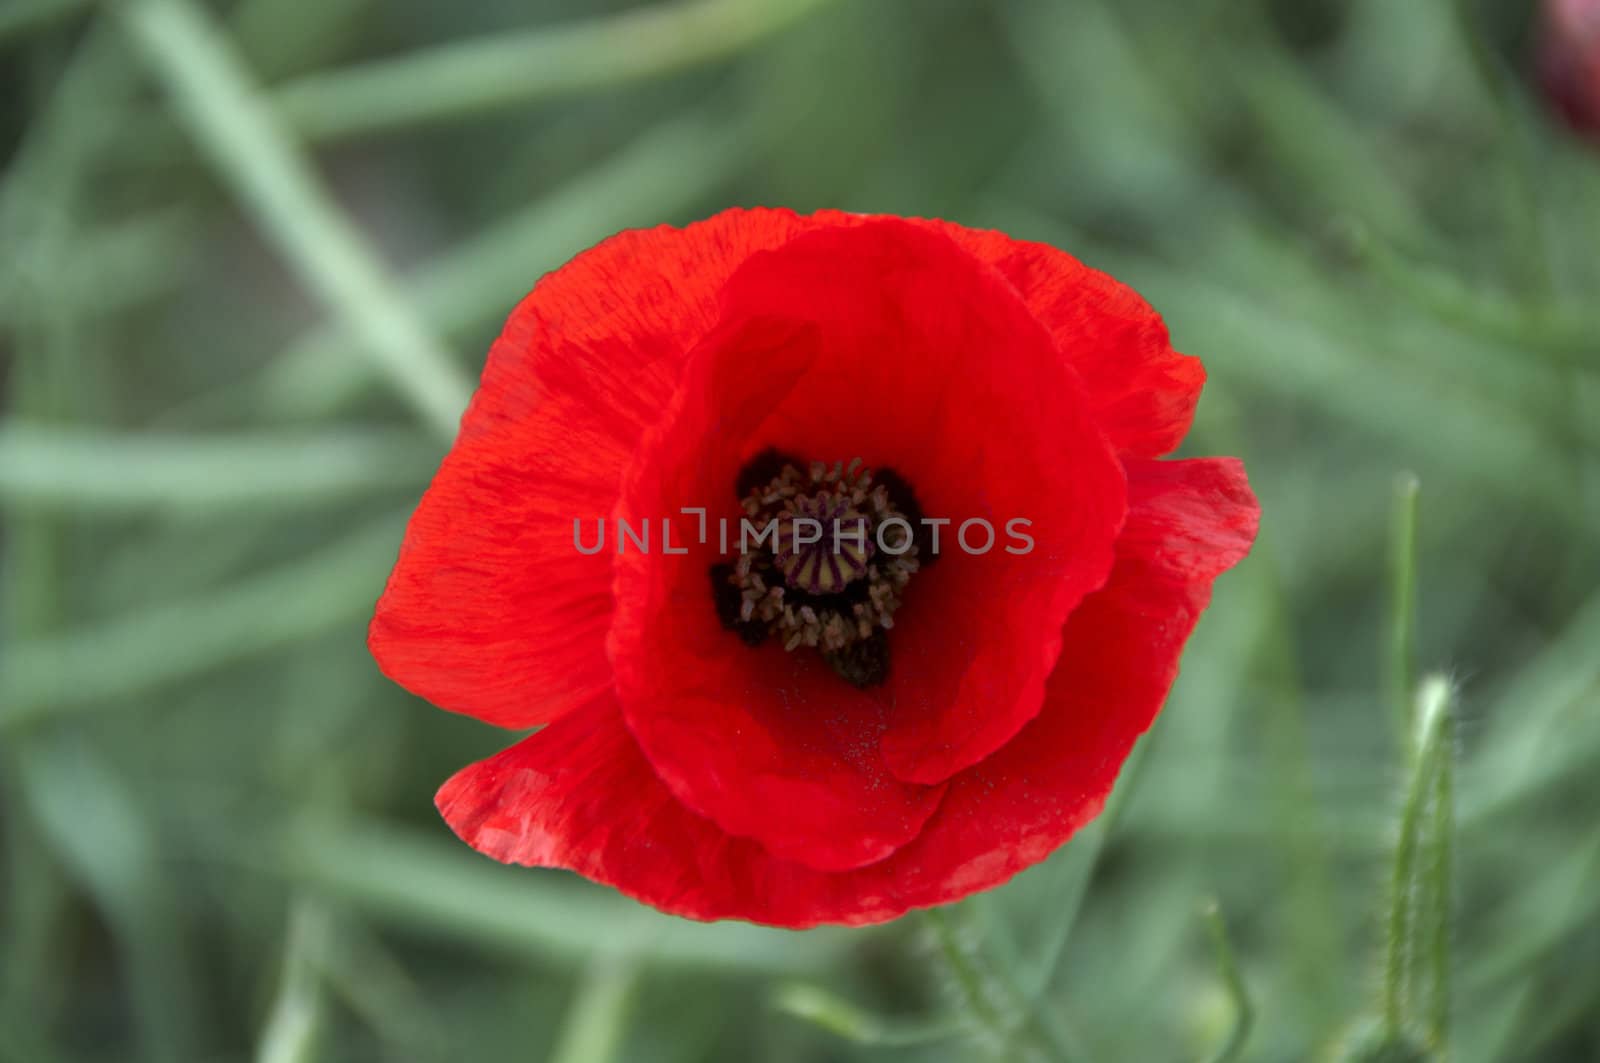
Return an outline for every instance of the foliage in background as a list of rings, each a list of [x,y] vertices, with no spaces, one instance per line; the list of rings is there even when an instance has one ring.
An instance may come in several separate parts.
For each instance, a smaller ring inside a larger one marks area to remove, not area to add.
[[[1581,1061],[1600,1055],[1600,477],[1600,155],[1547,122],[1526,90],[1527,5],[1440,0],[709,0],[432,3],[427,0],[0,0],[0,320],[4,631],[0,670],[0,1059],[30,1063],[143,1060],[909,1060],[1428,1059]],[[1058,244],[1139,288],[1211,374],[1192,445],[1245,457],[1264,508],[1263,537],[1250,561],[1221,581],[1167,710],[1104,816],[1047,863],[967,905],[871,930],[792,933],[670,920],[566,875],[497,867],[450,839],[429,798],[454,767],[497,748],[484,729],[413,701],[379,677],[363,648],[363,622],[500,319],[539,274],[620,227],[692,220],[734,202],[932,215]]]

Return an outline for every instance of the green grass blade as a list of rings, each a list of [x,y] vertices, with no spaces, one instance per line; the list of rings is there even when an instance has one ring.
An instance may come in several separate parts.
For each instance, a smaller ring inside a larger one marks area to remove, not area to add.
[[[609,1063],[620,1058],[619,1054],[626,1038],[628,1013],[637,990],[640,974],[640,967],[630,959],[609,955],[594,961],[584,975],[550,1058],[550,1063]]]
[[[413,434],[390,431],[347,431],[297,435],[287,433],[225,436],[135,435],[57,429],[23,422],[0,425],[0,503],[96,512],[157,508],[193,509],[244,506],[271,506],[304,501],[337,501],[413,487],[423,482],[438,459],[438,444]]]
[[[663,75],[734,54],[831,0],[681,0],[566,26],[547,27],[446,44],[415,54],[297,79],[276,91],[271,99],[287,122],[309,139],[332,139],[432,122],[539,99],[624,84]]]
[[[278,990],[257,1048],[255,1063],[313,1063],[317,1058],[318,1037],[324,1008],[319,973],[331,928],[331,916],[316,902],[301,897],[291,907]]]
[[[581,964],[605,955],[636,958],[641,963],[729,973],[814,974],[831,966],[857,935],[823,930],[798,933],[729,922],[708,926],[666,916],[601,891],[586,889],[563,874],[498,866],[446,838],[374,823],[335,822],[330,819],[304,823],[286,838],[282,848],[239,852],[240,859],[259,862],[260,870],[341,898],[377,920],[436,936],[470,943],[492,952]]]
[[[1448,903],[1448,848],[1443,859],[1431,858],[1430,848],[1439,840],[1430,835],[1429,806],[1439,795],[1442,764],[1452,756],[1452,694],[1447,679],[1432,676],[1418,690],[1416,734],[1405,790],[1393,863],[1386,931],[1381,1017],[1386,1035],[1398,1041],[1414,1026],[1421,1026],[1423,1002],[1430,999],[1431,988],[1423,983],[1437,964],[1448,967],[1448,911],[1435,910],[1431,905]],[[1448,994],[1447,983],[1438,994]]]
[[[0,733],[43,719],[131,697],[155,687],[298,641],[369,615],[393,562],[403,526],[399,517],[393,516],[380,520],[311,555],[223,589],[60,634],[19,641],[7,647],[6,669],[0,673]]]
[[[1425,1027],[1432,1045],[1442,1058],[1449,1058],[1454,960],[1452,955],[1455,854],[1454,724],[1452,716],[1446,716],[1440,740],[1442,749],[1434,770],[1434,791],[1432,795],[1432,821],[1428,831],[1431,841],[1423,866],[1422,901],[1423,922],[1419,929],[1422,942],[1426,997],[1423,1002]]]
[[[1210,1063],[1232,1063],[1239,1058],[1253,1028],[1255,1013],[1252,998],[1240,972],[1233,947],[1219,905],[1214,901],[1206,906],[1204,913],[1218,971],[1234,1010],[1234,1017],[1226,1041],[1210,1059]]]
[[[934,1017],[912,1019],[884,1016],[870,1012],[824,988],[813,984],[790,982],[779,986],[772,998],[773,1007],[777,1010],[822,1028],[859,1045],[879,1047],[912,1047],[937,1043],[972,1033],[967,1025],[958,1021]]]
[[[523,209],[496,220],[459,245],[439,255],[405,283],[405,298],[436,330],[445,335],[458,335],[504,316],[533,287],[537,279],[619,227],[652,225],[702,201],[735,172],[749,149],[748,142],[720,127],[707,115],[672,118]],[[254,403],[258,415],[302,418],[333,413],[361,394],[373,374],[371,365],[350,356],[347,331],[324,326],[297,340],[270,362],[265,373],[238,389],[238,401]]]
[[[115,766],[86,743],[52,735],[28,741],[18,759],[29,809],[74,885],[100,912],[113,937],[118,965],[148,1058],[182,1060],[198,1058],[202,988],[193,964],[180,899],[164,856],[157,828]]]
[[[451,438],[470,391],[469,381],[407,303],[371,249],[325,188],[305,155],[266,105],[228,43],[205,10],[188,0],[133,0],[116,6],[153,73],[165,84],[178,113],[219,172],[307,284],[362,340],[366,353],[380,366],[432,429]]]
[[[400,956],[368,925],[349,911],[341,911],[329,947],[320,958],[323,963],[321,972],[330,997],[337,1000],[405,1060],[431,1061],[447,1059],[449,1038],[439,1021],[439,1004],[427,997],[404,965]]]
[[[53,26],[56,22],[89,9],[94,4],[94,0],[7,0],[6,6],[0,8],[0,44],[6,43],[10,38],[19,37],[29,32]]]

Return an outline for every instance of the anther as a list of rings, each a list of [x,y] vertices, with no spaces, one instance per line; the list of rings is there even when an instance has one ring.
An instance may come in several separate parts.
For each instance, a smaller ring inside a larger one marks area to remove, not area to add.
[[[904,588],[922,563],[921,512],[908,482],[891,470],[869,471],[860,460],[803,463],[773,448],[752,457],[735,480],[743,511],[759,536],[736,561],[711,567],[714,605],[721,622],[752,647],[775,635],[789,652],[816,649],[840,677],[860,688],[882,683],[888,675],[889,632]],[[905,546],[906,525],[912,529],[912,544]]]

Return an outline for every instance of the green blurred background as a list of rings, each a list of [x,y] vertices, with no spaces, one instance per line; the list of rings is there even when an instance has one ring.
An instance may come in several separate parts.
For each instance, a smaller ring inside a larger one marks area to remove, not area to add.
[[[1600,155],[1548,119],[1530,85],[1533,5],[1419,0],[716,0],[658,3],[381,0],[0,0],[0,502],[4,507],[4,638],[0,672],[0,1057],[10,1061],[489,1061],[1190,1060],[1224,1056],[1236,1013],[1200,907],[1219,899],[1256,1020],[1238,1059],[1319,1060],[1379,1005],[1396,820],[1408,779],[1403,720],[1412,667],[1453,677],[1454,833],[1451,1057],[1463,1060],[1600,1060],[1600,365]],[[1137,287],[1211,373],[1188,452],[1243,455],[1264,508],[1259,547],[1219,588],[1119,808],[1036,870],[936,922],[803,934],[669,920],[564,873],[501,868],[454,841],[430,804],[439,781],[512,737],[433,709],[382,680],[364,649],[362,627],[499,321],[541,274],[619,228],[699,218],[734,203],[932,215],[1059,245]],[[1415,567],[1407,557],[1405,470],[1420,481]],[[1415,573],[1415,655],[1406,648]]]

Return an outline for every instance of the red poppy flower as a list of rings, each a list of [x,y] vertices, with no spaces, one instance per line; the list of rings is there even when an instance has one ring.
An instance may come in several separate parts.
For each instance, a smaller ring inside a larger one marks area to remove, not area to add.
[[[1547,97],[1560,115],[1573,129],[1593,136],[1600,135],[1600,0],[1543,0],[1539,52],[1539,76]]]
[[[1235,459],[1156,460],[1184,438],[1205,375],[1197,360],[1172,351],[1160,318],[1131,290],[1052,248],[941,222],[843,214],[736,209],[692,226],[620,233],[541,280],[496,341],[458,439],[417,510],[371,627],[370,646],[387,675],[442,707],[500,727],[544,729],[449,779],[436,798],[443,817],[467,843],[501,862],[568,868],[675,914],[795,926],[879,921],[992,886],[1045,857],[1097,813],[1132,745],[1158,712],[1214,578],[1248,552],[1259,511]],[[845,537],[818,545],[796,531],[746,545],[721,527],[767,531],[797,517],[844,521]]]

